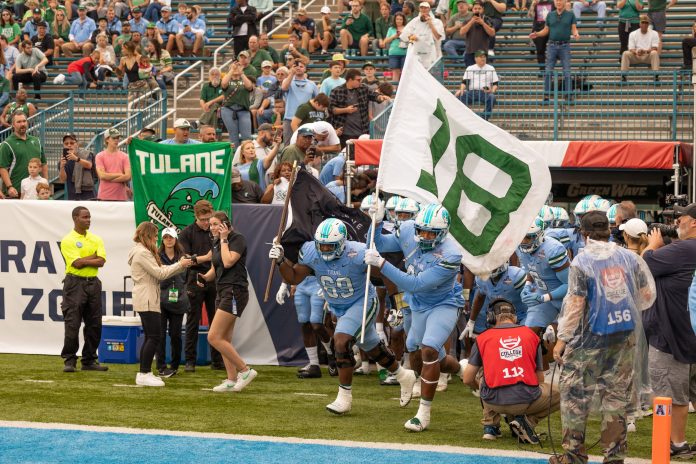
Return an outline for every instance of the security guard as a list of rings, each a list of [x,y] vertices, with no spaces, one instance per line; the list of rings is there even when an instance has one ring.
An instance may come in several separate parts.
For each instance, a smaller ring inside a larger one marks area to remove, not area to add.
[[[513,434],[523,443],[539,443],[534,428],[538,422],[559,407],[560,395],[556,390],[552,392],[550,384],[544,384],[544,376],[539,336],[529,327],[518,325],[515,306],[507,299],[497,298],[490,303],[487,315],[487,321],[491,328],[478,335],[462,377],[464,383],[480,390],[480,396],[484,409],[484,439],[494,440],[501,435],[499,428],[501,413],[511,419],[509,425]],[[482,367],[484,371],[479,383],[476,375]]]
[[[60,356],[64,359],[64,372],[75,372],[79,345],[79,329],[84,320],[84,345],[82,351],[82,371],[106,371],[109,367],[100,365],[97,360],[97,350],[101,337],[102,321],[101,292],[102,286],[97,274],[99,268],[104,266],[106,259],[105,247],[102,239],[88,231],[91,223],[91,215],[87,208],[80,206],[73,209],[72,214],[74,229],[61,240],[61,252],[66,264],[66,274],[63,289],[62,310],[65,326],[64,345]]]

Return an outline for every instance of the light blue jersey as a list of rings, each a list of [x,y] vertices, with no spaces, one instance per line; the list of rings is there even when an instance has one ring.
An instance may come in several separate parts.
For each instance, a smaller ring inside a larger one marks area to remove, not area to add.
[[[544,231],[544,236],[547,237],[553,238],[560,242],[568,250],[572,250],[572,229],[562,228],[553,228]]]
[[[573,257],[576,257],[585,246],[584,239],[578,228],[573,229],[568,229],[570,237],[571,243],[570,249],[571,249]]]
[[[420,249],[415,234],[415,224],[413,220],[401,222],[398,238],[395,234],[385,235],[381,233],[381,222],[375,232],[375,245],[380,252],[403,252],[405,260],[406,275],[388,262],[382,267],[382,274],[404,291],[406,301],[414,312],[421,312],[428,311],[437,306],[445,306],[463,307],[464,303],[461,286],[457,281],[462,256],[460,251],[452,238],[448,237],[433,250],[425,252]]]
[[[568,265],[569,261],[565,247],[558,241],[549,237],[545,237],[539,248],[532,253],[523,253],[518,250],[517,254],[522,267],[534,281],[535,285],[540,292],[547,293],[551,293],[556,289],[562,286],[567,286],[567,282],[562,282],[557,275],[557,271]],[[557,299],[555,298],[549,302],[552,305],[559,311],[562,303],[562,297]]]
[[[331,310],[339,317],[343,316],[350,307],[358,302],[362,308],[365,291],[366,270],[367,266],[364,262],[364,256],[366,248],[365,243],[346,241],[343,253],[338,257],[330,261],[324,261],[317,251],[313,240],[304,244],[300,250],[298,263],[312,268]],[[370,284],[367,290],[370,298],[376,297],[375,287]]]
[[[480,333],[486,330],[487,326],[486,321],[486,315],[490,302],[498,298],[503,298],[511,302],[515,308],[518,324],[523,325],[527,314],[527,306],[522,302],[520,294],[524,286],[527,279],[527,274],[523,269],[513,266],[509,266],[507,271],[500,275],[495,281],[491,278],[484,280],[479,277],[475,277],[475,283],[477,290],[485,297],[483,305],[476,320],[476,324],[474,329],[476,333]]]

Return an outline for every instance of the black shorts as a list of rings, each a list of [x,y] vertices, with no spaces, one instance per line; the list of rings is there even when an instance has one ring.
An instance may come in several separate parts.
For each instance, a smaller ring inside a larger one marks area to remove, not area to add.
[[[249,300],[248,286],[228,285],[217,289],[217,294],[215,304],[216,310],[221,310],[240,318]]]

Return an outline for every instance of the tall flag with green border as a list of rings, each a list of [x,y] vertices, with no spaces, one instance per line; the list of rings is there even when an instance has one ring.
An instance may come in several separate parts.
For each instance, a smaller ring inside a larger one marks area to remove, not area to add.
[[[137,139],[133,139],[129,145],[129,157],[131,166],[136,224],[146,221],[151,221],[161,229],[167,227],[173,227],[180,230],[195,221],[193,206],[198,200],[209,200],[215,210],[222,210],[230,214],[231,202],[231,146],[227,143],[183,144],[161,144]]]
[[[379,189],[427,203],[441,203],[451,215],[450,234],[462,248],[463,262],[473,273],[485,274],[504,263],[513,253],[546,200],[551,187],[551,177],[546,161],[512,135],[478,116],[428,73],[409,48],[401,79],[382,147],[378,181]]]

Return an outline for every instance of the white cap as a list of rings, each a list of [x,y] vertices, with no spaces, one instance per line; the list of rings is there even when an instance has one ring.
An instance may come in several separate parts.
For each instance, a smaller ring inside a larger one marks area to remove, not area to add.
[[[186,119],[184,118],[180,118],[175,120],[173,127],[176,129],[177,128],[190,128],[191,126],[190,122]]]
[[[167,235],[172,237],[173,238],[177,239],[179,237],[175,228],[167,227],[169,228],[164,228],[161,233],[162,238]]]
[[[419,7],[422,7],[431,8],[431,7],[430,3],[424,1],[419,3]]]
[[[321,6],[320,13],[323,14],[329,14],[331,13],[331,9],[327,6],[326,5],[322,7]]]
[[[638,238],[642,234],[647,234],[648,230],[647,224],[643,220],[636,218],[634,218],[627,221],[626,223],[619,225],[619,230],[624,231],[628,235],[634,238]]]

